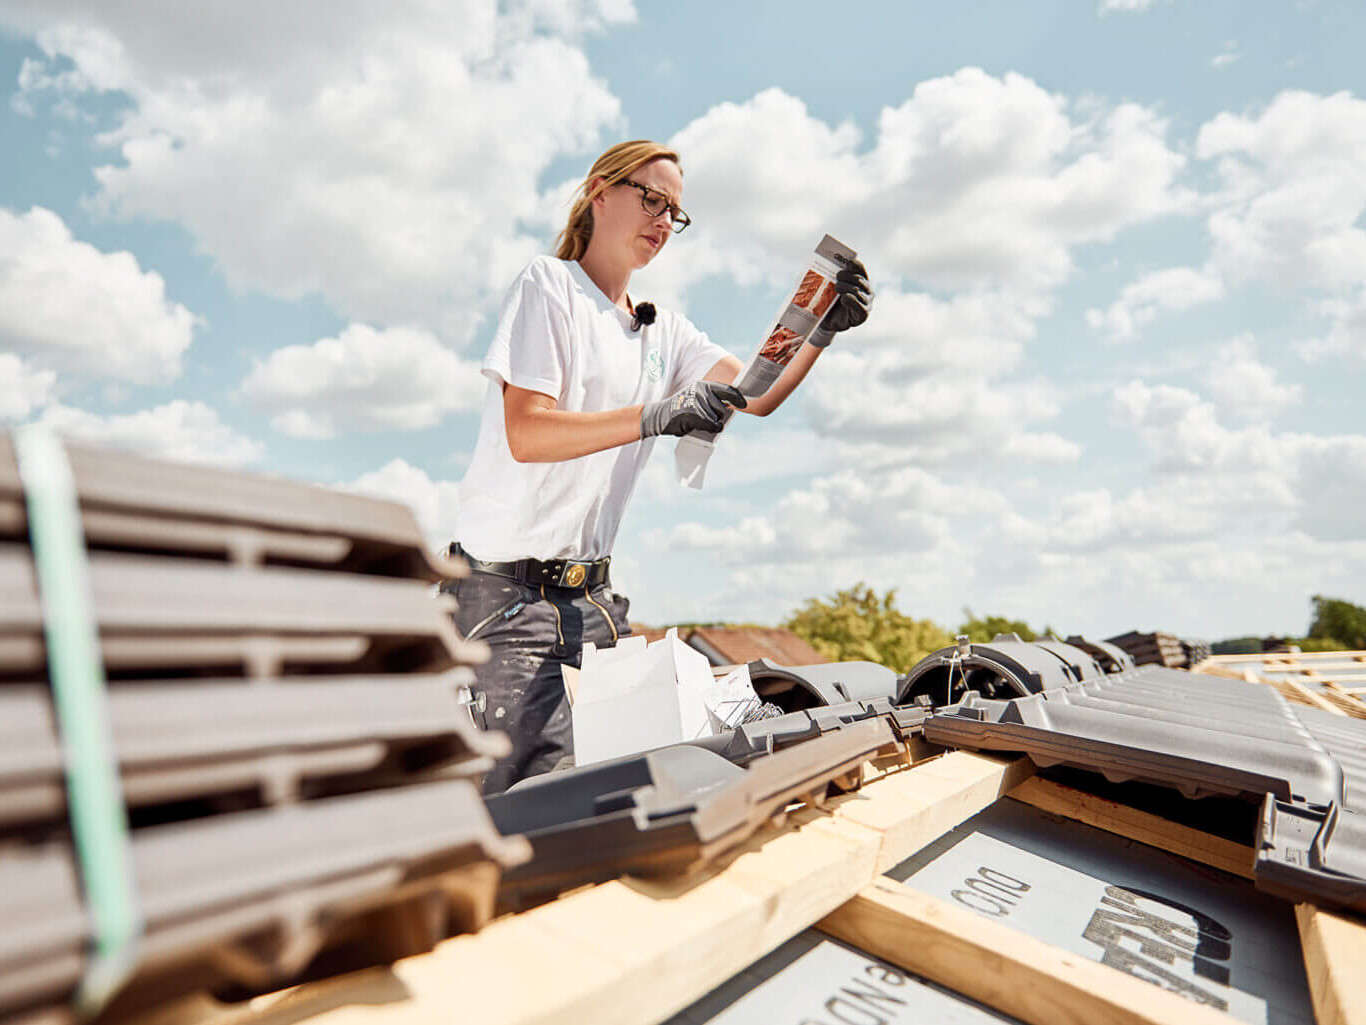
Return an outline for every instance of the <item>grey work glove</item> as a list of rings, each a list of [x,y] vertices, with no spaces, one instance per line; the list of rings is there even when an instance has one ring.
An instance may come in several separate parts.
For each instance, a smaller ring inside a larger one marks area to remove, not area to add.
[[[838,272],[835,282],[837,298],[808,340],[813,345],[819,348],[826,348],[837,333],[859,325],[866,321],[872,306],[873,294],[864,265],[856,259],[850,261],[845,268]]]
[[[728,405],[742,410],[748,404],[745,396],[732,385],[702,380],[686,387],[668,398],[644,404],[640,418],[642,439],[664,434],[681,436],[697,430],[712,432],[721,431]]]

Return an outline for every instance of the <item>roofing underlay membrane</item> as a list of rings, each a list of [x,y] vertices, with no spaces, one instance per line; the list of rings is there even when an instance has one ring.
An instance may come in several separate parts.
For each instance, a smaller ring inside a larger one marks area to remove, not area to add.
[[[74,448],[68,449],[87,548],[86,569],[104,670],[111,746],[130,822],[129,841],[138,908],[145,922],[132,976],[109,1012],[117,1015],[196,988],[241,994],[294,981],[300,971],[339,970],[424,950],[453,932],[478,928],[492,914],[500,873],[531,855],[526,840],[496,831],[477,788],[483,771],[510,748],[502,734],[478,732],[460,697],[486,647],[463,640],[452,625],[453,599],[433,596],[432,583],[466,571],[430,555],[412,513],[403,506],[310,486]],[[91,962],[94,928],[68,826],[66,765],[51,691],[40,585],[27,538],[26,507],[9,438],[0,438],[0,1018],[63,1007]]]
[[[1065,765],[1101,773],[1111,781],[1138,780],[1173,788],[1190,798],[1222,793],[1262,804],[1254,874],[1259,887],[1292,899],[1366,911],[1366,755],[1366,723],[1291,705],[1273,688],[1157,667],[1142,667],[1128,672],[1006,700],[992,700],[974,692],[925,720],[926,740],[958,748],[1027,753],[1038,766]]]

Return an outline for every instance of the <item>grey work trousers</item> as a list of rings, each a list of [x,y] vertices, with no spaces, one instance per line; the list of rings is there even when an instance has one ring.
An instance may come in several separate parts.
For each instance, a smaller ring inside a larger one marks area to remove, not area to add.
[[[503,731],[510,737],[514,749],[486,775],[484,794],[500,793],[521,779],[548,771],[573,751],[571,714],[563,685],[561,665],[580,667],[584,642],[607,648],[631,632],[628,623],[629,600],[611,590],[607,582],[592,589],[525,584],[504,576],[475,571],[465,578],[443,584],[443,590],[454,595],[457,603],[456,625],[465,637],[481,640],[491,646],[490,660],[475,668],[474,719],[482,729]]]

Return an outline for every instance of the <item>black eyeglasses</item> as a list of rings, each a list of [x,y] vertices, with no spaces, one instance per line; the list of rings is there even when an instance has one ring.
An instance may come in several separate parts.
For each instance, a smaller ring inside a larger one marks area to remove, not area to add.
[[[674,234],[681,232],[691,223],[690,217],[678,206],[669,202],[668,195],[647,185],[628,179],[624,179],[617,183],[641,190],[642,207],[650,216],[657,217],[668,209]]]

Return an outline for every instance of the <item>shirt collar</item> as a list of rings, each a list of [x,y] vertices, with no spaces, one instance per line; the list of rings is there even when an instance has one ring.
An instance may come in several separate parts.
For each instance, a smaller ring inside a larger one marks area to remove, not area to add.
[[[631,323],[632,315],[615,304],[606,296],[576,260],[564,261],[568,265],[571,276],[581,291],[603,311],[609,310],[615,313],[620,321],[626,324]]]

